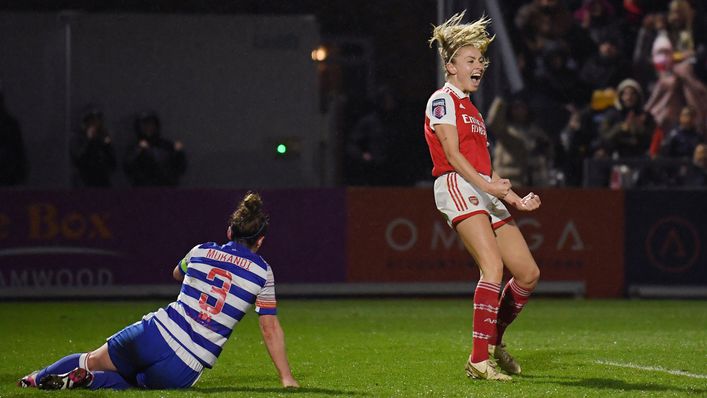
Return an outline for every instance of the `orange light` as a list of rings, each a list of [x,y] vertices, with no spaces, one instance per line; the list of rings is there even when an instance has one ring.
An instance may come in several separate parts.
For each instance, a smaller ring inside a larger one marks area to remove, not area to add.
[[[326,47],[325,47],[321,45],[320,46],[311,51],[311,57],[313,61],[321,62],[327,59],[328,53]]]

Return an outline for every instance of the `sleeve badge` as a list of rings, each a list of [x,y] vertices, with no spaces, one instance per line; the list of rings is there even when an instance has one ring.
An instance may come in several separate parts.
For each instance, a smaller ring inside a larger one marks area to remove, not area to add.
[[[446,115],[446,106],[445,99],[442,98],[440,99],[433,100],[432,105],[432,113],[437,119],[441,119],[442,117]]]

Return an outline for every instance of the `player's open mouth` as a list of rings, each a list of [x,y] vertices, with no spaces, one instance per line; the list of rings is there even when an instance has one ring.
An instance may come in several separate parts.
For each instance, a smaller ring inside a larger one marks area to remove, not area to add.
[[[470,77],[472,80],[478,83],[480,81],[482,74],[480,73],[475,73],[470,76]]]

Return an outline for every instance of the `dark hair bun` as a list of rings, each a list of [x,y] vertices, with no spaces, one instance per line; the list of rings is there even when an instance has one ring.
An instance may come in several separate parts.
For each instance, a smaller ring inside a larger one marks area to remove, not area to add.
[[[259,194],[249,191],[243,198],[238,205],[236,209],[231,215],[229,219],[229,227],[231,231],[233,240],[242,241],[249,246],[253,245],[259,238],[267,233],[269,219],[268,215],[263,212],[263,201]]]
[[[262,200],[259,194],[251,192],[248,192],[239,205],[240,208],[247,210],[251,214],[257,214],[261,210],[262,206]]]

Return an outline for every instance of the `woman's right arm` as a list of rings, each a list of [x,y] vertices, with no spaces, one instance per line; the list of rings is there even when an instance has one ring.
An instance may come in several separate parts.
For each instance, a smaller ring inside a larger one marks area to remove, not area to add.
[[[264,342],[268,352],[278,372],[283,387],[288,388],[296,388],[300,386],[292,374],[287,357],[284,332],[276,315],[261,315],[259,318],[259,324]]]
[[[500,179],[489,182],[485,180],[459,151],[459,142],[457,130],[455,126],[447,124],[436,124],[434,127],[437,136],[441,143],[447,159],[452,166],[463,178],[483,191],[502,199],[507,195],[511,188],[511,182],[507,179]]]

